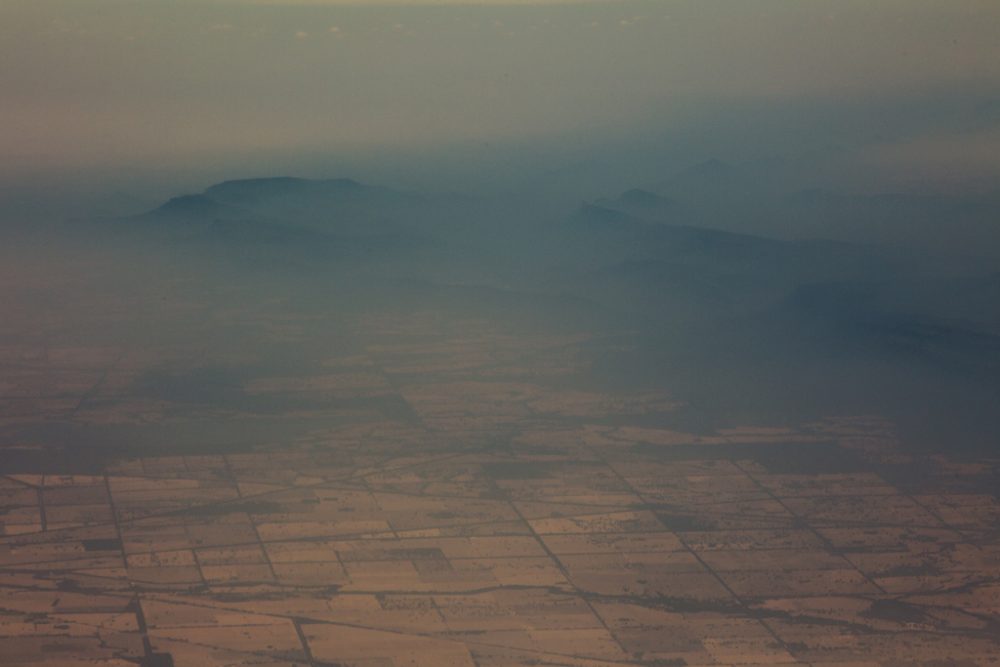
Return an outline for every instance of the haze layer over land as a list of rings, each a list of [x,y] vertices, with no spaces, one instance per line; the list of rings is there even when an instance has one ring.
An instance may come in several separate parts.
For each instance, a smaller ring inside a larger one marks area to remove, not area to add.
[[[404,667],[795,665],[801,667],[996,666],[1000,633],[1000,163],[1000,11],[990,2],[467,2],[8,0],[0,11],[0,440],[0,662],[11,665]]]

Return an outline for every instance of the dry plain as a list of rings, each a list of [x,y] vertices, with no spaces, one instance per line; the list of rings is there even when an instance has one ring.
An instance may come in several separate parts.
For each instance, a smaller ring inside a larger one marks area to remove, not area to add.
[[[586,390],[570,382],[595,340],[586,333],[515,335],[485,321],[420,312],[356,318],[350,354],[318,354],[295,373],[265,369],[221,379],[198,370],[204,353],[181,346],[69,346],[52,339],[3,346],[0,409],[4,437],[0,485],[0,663],[7,665],[406,667],[796,665],[818,667],[1000,665],[1000,505],[994,492],[998,461],[913,455],[900,448],[891,426],[875,416],[838,417],[806,423],[691,430],[668,425],[678,403],[666,393]],[[71,439],[85,433],[161,434],[156,446],[76,450]],[[300,329],[294,319],[276,325],[273,316],[260,335],[295,346]],[[182,400],[170,385],[182,381],[219,390],[199,401]],[[197,439],[198,427],[230,424],[223,436],[206,431],[204,448]],[[191,369],[189,376],[149,374],[162,366]],[[64,444],[43,428],[39,424],[65,428]],[[236,348],[222,365],[247,362]]]

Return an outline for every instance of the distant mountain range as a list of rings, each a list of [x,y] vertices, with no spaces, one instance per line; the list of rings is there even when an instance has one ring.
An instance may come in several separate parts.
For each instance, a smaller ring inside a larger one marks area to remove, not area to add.
[[[227,205],[205,194],[195,194],[193,195],[184,195],[172,198],[162,205],[146,214],[151,217],[178,218],[235,219],[252,215],[247,211],[237,207]]]
[[[380,234],[402,231],[398,222],[423,204],[422,197],[385,188],[365,185],[347,178],[316,180],[288,177],[275,177],[227,181],[209,187],[203,193],[179,196],[142,216],[160,220],[190,221],[219,220],[258,220],[351,234]]]
[[[425,196],[362,183],[348,178],[318,180],[284,177],[224,181],[196,194],[178,196],[138,218],[183,239],[209,241],[222,250],[239,246],[257,258],[282,253],[283,260],[393,257],[397,263],[407,255],[431,262],[435,270],[459,276],[470,271],[509,276],[510,284],[529,285],[541,275],[562,292],[615,305],[629,304],[655,315],[666,315],[662,303],[682,303],[696,311],[736,312],[778,303],[805,285],[894,284],[892,301],[915,312],[951,313],[993,328],[1000,318],[987,302],[997,294],[996,278],[969,278],[956,282],[939,275],[935,284],[912,288],[921,272],[933,271],[922,256],[910,258],[888,248],[822,239],[779,239],[698,224],[706,214],[697,200],[711,191],[725,203],[726,192],[734,189],[748,197],[764,198],[770,183],[743,168],[715,160],[691,167],[662,183],[659,192],[638,187],[584,204],[555,222],[524,223],[508,204],[467,198]],[[822,227],[829,230],[842,218],[868,219],[875,212],[894,220],[901,210],[907,220],[985,215],[993,204],[991,199],[956,202],[952,198],[909,195],[851,196],[820,190],[791,192],[776,199],[775,211],[798,211],[804,228],[823,215],[832,219]],[[908,295],[917,291],[924,297],[919,303]]]
[[[948,230],[974,229],[988,237],[991,229],[982,225],[997,205],[995,199],[913,195],[850,195],[815,189],[783,191],[772,176],[713,160],[680,173],[656,185],[631,189],[552,214],[550,207],[537,212],[519,199],[418,195],[344,179],[314,180],[284,177],[225,181],[198,193],[175,197],[152,211],[121,222],[137,232],[159,235],[215,262],[224,257],[266,279],[277,268],[286,276],[306,276],[310,287],[337,283],[359,300],[397,300],[471,312],[487,308],[506,318],[571,319],[590,327],[634,333],[636,354],[617,357],[611,372],[670,375],[693,390],[716,392],[734,376],[765,379],[777,387],[840,375],[843,400],[876,402],[910,381],[932,396],[936,381],[946,379],[956,391],[1000,392],[1000,281],[994,264],[940,259],[931,248],[917,253],[893,238],[924,235],[925,242]],[[875,364],[880,378],[866,394],[855,389]],[[764,219],[787,232],[779,237],[758,232]],[[743,385],[731,389],[737,401],[754,387]]]
[[[804,186],[793,165],[779,160],[762,160],[736,165],[718,160],[710,160],[681,171],[668,178],[644,186],[635,200],[669,202],[669,207],[658,212],[663,220],[792,238],[824,238],[863,243],[874,243],[916,250],[1000,260],[1000,192],[968,193],[887,192],[865,193],[847,193],[814,186]],[[601,200],[600,204],[642,216],[643,205],[630,202],[624,194],[619,200]]]

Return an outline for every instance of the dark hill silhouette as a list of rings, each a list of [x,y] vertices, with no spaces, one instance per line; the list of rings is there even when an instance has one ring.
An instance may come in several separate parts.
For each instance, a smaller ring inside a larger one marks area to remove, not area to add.
[[[289,177],[268,177],[225,181],[207,188],[205,194],[219,201],[228,203],[257,204],[279,198],[350,197],[363,193],[384,194],[392,192],[386,189],[364,185],[352,179],[345,178],[317,180]]]
[[[173,198],[155,211],[177,215],[200,215],[231,212],[230,207],[239,207],[245,215],[261,217],[288,211],[298,211],[313,209],[326,209],[326,213],[336,213],[331,207],[344,206],[413,205],[423,201],[423,197],[382,187],[366,185],[347,178],[316,180],[291,177],[268,177],[225,181],[211,186],[199,194],[188,194]]]
[[[694,253],[724,256],[734,260],[739,255],[769,253],[782,246],[783,242],[752,235],[682,224],[667,224],[652,222],[622,211],[591,204],[584,204],[567,221],[566,230],[579,239],[589,238],[595,241],[633,244],[636,250],[648,255],[669,256]]]
[[[186,225],[197,225],[213,221],[237,222],[248,226],[252,223],[309,230],[345,237],[357,236],[426,235],[421,225],[431,218],[426,198],[382,187],[366,185],[347,178],[315,180],[283,176],[225,181],[211,186],[201,193],[178,196],[144,216]]]
[[[606,208],[624,212],[645,220],[659,222],[677,222],[683,219],[683,207],[679,206],[673,199],[659,195],[644,189],[634,188],[624,192],[616,198],[597,200],[596,205]]]
[[[161,217],[180,217],[200,219],[231,218],[245,215],[245,212],[233,207],[223,204],[204,194],[184,195],[172,198],[162,205],[150,212],[150,215]]]
[[[590,233],[606,233],[618,235],[634,235],[649,229],[650,224],[626,212],[595,204],[583,204],[577,210],[567,221],[567,230],[572,231],[580,231]]]

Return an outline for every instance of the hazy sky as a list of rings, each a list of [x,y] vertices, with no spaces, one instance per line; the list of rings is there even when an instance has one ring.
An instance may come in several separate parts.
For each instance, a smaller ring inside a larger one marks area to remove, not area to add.
[[[460,155],[489,169],[531,162],[546,171],[602,159],[658,165],[715,157],[730,159],[832,155],[900,179],[988,183],[1000,174],[1000,1],[834,0],[823,1],[515,0],[1,0],[0,10],[0,181],[8,184],[40,179],[44,174],[189,173],[191,178],[283,171],[314,175],[374,163],[415,165],[422,156]]]

